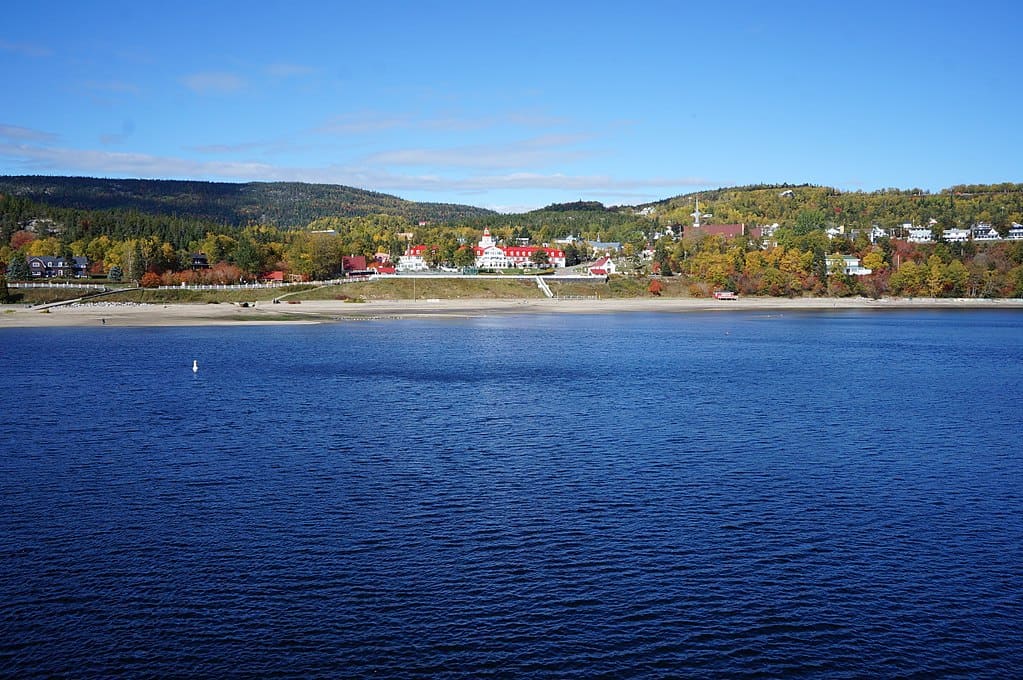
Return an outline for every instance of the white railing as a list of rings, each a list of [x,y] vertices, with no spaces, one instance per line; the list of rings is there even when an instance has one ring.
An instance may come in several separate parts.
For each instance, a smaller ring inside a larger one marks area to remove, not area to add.
[[[109,286],[101,284],[78,283],[70,282],[8,282],[10,288],[58,288],[87,289],[108,290]]]
[[[319,281],[289,282],[247,282],[235,284],[201,284],[158,286],[154,288],[160,290],[236,290],[259,289],[272,289],[299,286],[312,286],[335,285],[371,280],[371,276],[357,276],[338,279]]]

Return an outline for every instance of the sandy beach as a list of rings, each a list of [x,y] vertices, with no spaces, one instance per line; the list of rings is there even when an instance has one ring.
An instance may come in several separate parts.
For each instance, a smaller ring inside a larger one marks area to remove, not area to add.
[[[436,317],[466,318],[521,314],[589,314],[651,312],[670,313],[748,311],[790,311],[936,309],[1006,309],[1023,310],[1023,300],[893,298],[875,300],[864,298],[749,298],[730,301],[692,298],[654,298],[582,300],[520,299],[387,300],[350,303],[339,301],[304,301],[299,304],[274,304],[261,302],[248,308],[229,303],[211,304],[159,304],[103,303],[65,305],[44,309],[15,305],[0,305],[0,328],[30,327],[109,326],[185,326],[231,324],[314,323]]]

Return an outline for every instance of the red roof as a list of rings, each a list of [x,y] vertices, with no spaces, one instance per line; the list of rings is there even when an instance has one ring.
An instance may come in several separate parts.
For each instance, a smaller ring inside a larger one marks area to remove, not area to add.
[[[692,235],[702,234],[709,235],[719,235],[728,238],[733,238],[745,235],[746,229],[745,224],[713,224],[709,225],[702,225],[699,227],[687,227],[685,231]]]
[[[348,270],[367,270],[367,258],[364,256],[342,256],[343,269]]]

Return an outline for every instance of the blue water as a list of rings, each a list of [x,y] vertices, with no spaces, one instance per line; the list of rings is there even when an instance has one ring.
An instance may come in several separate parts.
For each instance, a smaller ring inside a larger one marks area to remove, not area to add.
[[[1023,673],[1023,314],[1008,312],[531,316],[455,321],[390,321],[283,327],[17,329],[0,331],[3,393],[0,440],[0,676],[422,677],[1014,677]]]

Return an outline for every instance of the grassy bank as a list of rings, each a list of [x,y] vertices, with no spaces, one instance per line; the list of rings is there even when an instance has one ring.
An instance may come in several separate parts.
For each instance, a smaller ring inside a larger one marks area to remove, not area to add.
[[[264,288],[204,290],[178,289],[136,289],[104,295],[98,299],[105,301],[155,304],[268,302],[275,298],[282,298],[286,301],[321,300],[349,300],[353,302],[377,300],[470,299],[537,299],[545,297],[532,279],[456,278],[409,278],[395,277],[354,283],[325,285],[313,283],[307,285],[268,289]],[[567,298],[650,298],[648,278],[612,277],[607,283],[602,279],[587,281],[561,281],[549,276],[545,281],[556,296]],[[24,304],[39,304],[77,298],[95,292],[87,289],[63,288],[18,289]],[[687,286],[678,278],[661,279],[662,297],[690,298]]]
[[[287,299],[338,299],[342,296],[367,300],[457,299],[498,299],[509,298],[516,299],[545,297],[534,282],[514,279],[475,279],[471,278],[405,279],[397,277],[371,281],[334,286],[291,297]]]
[[[209,290],[169,289],[140,289],[104,296],[101,300],[112,302],[128,302],[158,304],[181,303],[222,303],[269,301],[285,293],[307,290],[314,286],[305,286],[290,287],[286,289],[231,289]]]
[[[545,297],[533,280],[466,279],[406,279],[396,278],[325,288],[288,299],[337,299],[341,296],[370,300],[454,299],[531,299]],[[613,277],[607,282],[601,279],[589,281],[560,281],[552,277],[545,280],[553,293],[560,297],[601,298],[599,299],[649,297],[650,280],[645,277],[637,278]],[[661,280],[663,297],[690,297],[687,286],[678,277]]]
[[[81,298],[87,298],[97,295],[98,291],[92,288],[79,288],[72,287],[39,288],[10,288],[9,292],[12,298],[11,303],[16,304],[39,305]]]

